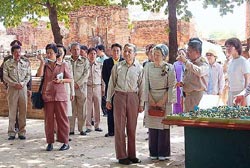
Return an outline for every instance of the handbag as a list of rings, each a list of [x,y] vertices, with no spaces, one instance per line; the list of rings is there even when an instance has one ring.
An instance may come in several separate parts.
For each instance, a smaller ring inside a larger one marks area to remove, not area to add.
[[[44,102],[42,97],[42,93],[41,93],[44,81],[44,76],[43,76],[39,87],[38,92],[32,92],[31,100],[32,102],[32,107],[35,109],[42,109],[44,106]],[[44,70],[45,72],[45,67]]]
[[[148,113],[149,116],[160,117],[164,117],[165,115],[165,109],[164,111],[161,107],[149,106]]]
[[[39,92],[33,92],[31,97],[32,103],[32,107],[35,109],[42,109],[44,106],[44,101],[43,101],[41,92],[37,91]]]

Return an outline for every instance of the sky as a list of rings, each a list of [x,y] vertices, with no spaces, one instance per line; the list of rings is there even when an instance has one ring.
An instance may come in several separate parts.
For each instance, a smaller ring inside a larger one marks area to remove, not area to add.
[[[244,41],[245,37],[245,28],[246,16],[245,18],[246,9],[245,4],[242,5],[238,7],[238,6],[234,8],[234,12],[232,15],[231,13],[226,15],[226,16],[221,17],[219,13],[219,9],[217,8],[210,7],[204,10],[200,1],[189,2],[189,8],[192,12],[194,21],[196,24],[197,31],[200,32],[203,38],[208,38],[210,32],[218,31],[223,32],[227,31],[230,32],[236,32],[238,38],[239,38]],[[151,19],[149,20],[158,19],[166,19],[167,17],[162,12],[159,14],[153,14],[149,12],[145,12],[140,8],[142,7],[138,6],[136,7],[129,7],[129,11],[131,20],[144,20]],[[0,29],[4,29],[4,28],[0,22]]]
[[[203,38],[208,38],[210,32],[218,31],[223,32],[227,31],[230,32],[236,32],[238,38],[242,39],[243,41],[245,38],[245,29],[246,15],[245,17],[246,9],[245,4],[235,7],[234,10],[233,14],[230,13],[222,17],[219,13],[219,9],[218,8],[214,8],[210,6],[206,9],[203,8],[202,5],[201,1],[195,1],[189,3],[189,10],[192,12],[193,16],[193,20],[195,23],[197,31],[198,31],[202,34]],[[139,8],[141,7],[131,7],[129,8],[131,20],[142,20],[151,19],[149,20],[156,19],[166,19],[167,17],[162,12],[159,14],[153,14],[149,12],[144,12]]]

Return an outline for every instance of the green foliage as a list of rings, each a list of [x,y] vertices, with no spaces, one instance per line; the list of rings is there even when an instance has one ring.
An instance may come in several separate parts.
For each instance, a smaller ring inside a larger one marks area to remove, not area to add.
[[[109,0],[1,0],[0,11],[0,21],[3,22],[4,26],[9,27],[18,26],[21,22],[23,18],[25,18],[34,23],[38,21],[41,17],[47,17],[49,13],[48,8],[54,6],[56,7],[58,20],[63,22],[67,24],[69,22],[69,18],[68,16],[69,12],[79,9],[83,5],[87,6],[94,5],[100,6],[98,5],[109,5]]]
[[[128,6],[129,5],[141,5],[143,10],[145,11],[158,12],[163,8],[165,9],[165,14],[168,15],[168,3],[176,3],[177,14],[183,19],[188,21],[192,16],[191,10],[190,12],[188,9],[188,0],[140,0],[136,1],[130,0],[121,0],[121,1],[120,5],[124,7]]]
[[[203,3],[203,7],[206,8],[209,6],[212,6],[216,8],[219,7],[219,11],[221,16],[226,15],[228,13],[233,13],[233,10],[236,5],[238,6],[242,4],[246,1],[249,1],[247,0],[204,0]]]
[[[218,40],[223,39],[227,39],[231,37],[238,37],[238,34],[236,32],[228,31],[222,31],[224,32],[220,31],[213,31],[215,32],[210,32],[209,35],[209,39]]]
[[[136,1],[130,0],[121,0],[120,4],[124,7],[125,7],[129,5],[141,5],[144,11],[159,12],[162,8],[166,9],[164,11],[167,16],[168,14],[168,3],[176,3],[176,7],[177,15],[182,19],[188,22],[191,17],[192,19],[192,13],[188,9],[188,3],[192,1],[197,1],[195,0],[134,0]],[[225,15],[228,13],[232,13],[234,8],[236,5],[240,5],[246,1],[250,1],[250,0],[203,0],[203,7],[206,8],[211,5],[212,6],[219,9],[221,15]]]
[[[128,25],[128,29],[131,30],[135,27],[134,26],[131,20],[129,18]]]

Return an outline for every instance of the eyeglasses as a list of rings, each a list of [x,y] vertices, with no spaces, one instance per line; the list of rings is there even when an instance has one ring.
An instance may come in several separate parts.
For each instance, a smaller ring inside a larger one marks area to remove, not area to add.
[[[213,54],[209,53],[207,53],[206,56],[210,56],[208,57],[213,56],[215,56]]]

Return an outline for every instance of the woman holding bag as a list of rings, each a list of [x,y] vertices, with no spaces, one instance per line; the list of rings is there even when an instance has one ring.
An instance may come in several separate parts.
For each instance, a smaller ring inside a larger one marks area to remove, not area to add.
[[[150,158],[153,160],[159,159],[160,160],[166,160],[169,155],[170,157],[170,132],[169,127],[161,123],[166,115],[172,113],[172,104],[176,102],[176,87],[175,89],[176,81],[174,67],[170,64],[164,61],[167,57],[169,52],[168,47],[164,44],[158,44],[153,48],[154,62],[149,63],[144,67],[145,77],[145,87],[146,93],[145,98],[146,96],[145,103],[146,107],[145,108],[145,127],[149,128],[149,146]]]
[[[45,124],[45,128],[46,140],[48,144],[46,150],[49,151],[53,150],[54,136],[54,122],[56,122],[58,128],[57,131],[57,141],[63,143],[63,144],[59,150],[67,150],[70,148],[68,143],[69,139],[69,123],[67,115],[67,104],[68,98],[64,83],[69,83],[72,81],[72,77],[68,67],[66,63],[62,62],[58,62],[56,57],[58,54],[58,47],[54,44],[48,44],[45,49],[46,49],[47,59],[46,63],[43,58],[39,58],[41,62],[36,76],[43,76],[44,80],[42,91],[42,95],[44,102]]]

